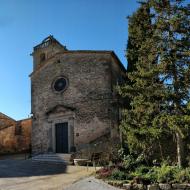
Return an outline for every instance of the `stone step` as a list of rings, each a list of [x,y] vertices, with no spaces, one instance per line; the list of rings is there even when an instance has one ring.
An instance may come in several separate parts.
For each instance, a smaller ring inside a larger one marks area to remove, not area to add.
[[[43,154],[37,155],[33,157],[32,158],[33,161],[47,162],[62,163],[71,164],[72,162],[71,158],[71,154],[54,154],[50,153],[52,154]]]
[[[54,159],[50,159],[42,158],[44,159],[39,158],[35,158],[31,160],[33,161],[46,162],[50,162],[63,163],[67,164],[67,162],[63,160]]]
[[[70,154],[68,155],[54,154],[40,154],[35,156],[46,157],[70,157],[71,155]]]
[[[37,157],[42,157],[55,158],[69,159],[71,158],[71,154],[42,154],[34,156]]]

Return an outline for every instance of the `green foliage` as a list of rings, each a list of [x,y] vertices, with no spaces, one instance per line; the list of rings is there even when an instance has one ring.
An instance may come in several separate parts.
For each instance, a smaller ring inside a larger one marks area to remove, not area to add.
[[[150,36],[151,32],[150,25],[151,21],[150,16],[150,12],[149,8],[145,5],[143,5],[137,10],[138,11],[131,16],[127,18],[129,23],[128,28],[129,34],[127,46],[127,58],[128,62],[127,71],[128,73],[131,72],[135,71],[137,69],[136,67],[137,61],[138,63],[139,54],[138,54],[141,47],[142,42],[146,41],[146,38]]]
[[[143,154],[138,155],[126,154],[125,150],[126,149],[122,148],[120,150],[119,148],[118,155],[120,160],[122,160],[122,166],[124,169],[128,171],[132,171],[139,166],[141,166],[144,162],[145,164],[145,159]]]
[[[144,161],[143,155],[139,155],[137,158],[133,158],[135,157],[131,155],[126,155],[128,156],[124,156],[123,159],[123,166],[126,170],[131,171],[135,168],[141,165]]]
[[[174,178],[176,183],[190,183],[190,168],[186,168],[181,170],[180,169],[174,174]]]
[[[134,178],[136,177],[140,178],[145,181],[147,181],[150,183],[189,183],[190,179],[190,168],[181,169],[177,166],[170,166],[165,163],[164,163],[159,167],[153,167],[141,166],[137,168],[136,169],[133,173],[132,171],[132,175]]]
[[[150,171],[150,167],[142,165],[142,166],[137,167],[134,174],[136,176],[141,177],[145,175]]]
[[[190,34],[189,30],[190,26],[189,20],[190,18],[190,12],[189,5],[183,4],[183,1],[174,0],[170,1],[164,1],[148,0],[141,4],[139,8],[129,19],[129,37],[127,49],[128,67],[128,77],[129,81],[118,89],[120,95],[130,101],[130,106],[126,107],[123,113],[124,117],[121,125],[121,129],[123,133],[124,139],[128,145],[130,153],[137,154],[142,154],[148,158],[154,151],[154,146],[163,133],[176,134],[178,153],[178,163],[180,167],[183,163],[184,159],[183,154],[183,138],[189,134],[187,132],[190,125],[190,111],[189,107],[190,101],[190,40],[189,42]]]
[[[190,168],[188,168],[182,169],[177,166],[171,166],[166,164],[168,163],[164,163],[159,167],[151,167],[143,166],[137,167],[135,171],[131,173],[134,178],[136,177],[140,178],[145,181],[149,181],[149,183],[189,183],[190,181]]]
[[[149,174],[150,169],[151,168],[143,165],[140,166],[135,169],[136,170],[131,173],[131,174],[134,178],[138,177],[139,178],[144,179],[147,174],[148,172]]]
[[[123,86],[119,90],[120,94],[125,98],[130,99],[130,107],[124,110],[123,114],[124,118],[121,125],[121,130],[122,130],[130,151],[132,153],[139,154],[143,153],[146,157],[150,154],[155,140],[159,137],[162,131],[159,125],[153,125],[154,118],[158,115],[160,110],[158,105],[162,99],[163,84],[157,82],[158,74],[158,69],[155,64],[157,59],[156,48],[154,40],[152,40],[153,34],[153,28],[151,22],[152,16],[150,13],[150,7],[148,3],[144,3],[129,19],[129,38],[127,50],[128,66],[128,77],[130,82]]]
[[[139,165],[135,167],[131,168],[131,170],[118,168],[104,168],[98,171],[97,173],[99,178],[107,179],[112,180],[116,180],[123,181],[127,180],[129,181],[133,181],[133,183],[141,184],[162,183],[190,183],[190,168],[180,168],[177,166],[173,166],[169,165],[165,162],[158,167],[158,166],[149,167],[151,166],[141,165]]]
[[[169,166],[165,164],[162,165],[162,166],[158,168],[154,168],[155,174],[156,172],[157,182],[162,183],[168,183],[172,181],[174,181],[174,175],[176,172],[176,167],[172,166]]]
[[[154,168],[155,167],[151,168],[150,169],[144,176],[144,179],[148,180],[150,183],[156,183],[157,181],[157,174]]]
[[[127,177],[128,179],[127,173],[124,172],[119,170],[119,168],[118,170],[117,168],[113,170],[109,178],[109,179],[116,180],[126,180]]]
[[[133,181],[134,179],[136,183],[146,183],[144,182],[148,183],[146,182],[150,183],[154,183],[157,182],[157,176],[155,171],[154,168],[142,165],[142,166],[137,167],[134,172],[131,173],[132,177],[133,175]],[[138,181],[135,180],[139,179],[138,180]]]

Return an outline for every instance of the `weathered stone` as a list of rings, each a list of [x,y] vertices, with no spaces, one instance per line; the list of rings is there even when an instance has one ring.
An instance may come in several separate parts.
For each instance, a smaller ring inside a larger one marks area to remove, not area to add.
[[[19,153],[29,151],[31,143],[31,125],[32,127],[31,118],[18,121],[16,121],[13,119],[1,113],[0,114],[0,154],[13,153]]]
[[[185,184],[187,185],[186,190],[190,190],[190,184]]]
[[[133,189],[142,190],[146,189],[146,186],[142,184],[133,184]]]
[[[171,185],[169,184],[164,184],[160,183],[159,186],[161,190],[170,190],[171,189]]]
[[[187,184],[172,184],[172,188],[177,189],[186,189],[187,188]]]
[[[157,184],[151,184],[153,185],[148,185],[147,188],[147,190],[159,190],[159,185]]]
[[[138,189],[141,190],[146,189],[146,186],[142,184],[137,184]]]
[[[2,129],[12,125],[16,124],[16,121],[15,120],[0,112],[0,129]]]
[[[131,190],[132,189],[132,185],[130,184],[123,184],[123,188],[127,190]]]
[[[78,150],[85,147],[85,145],[95,141],[99,137],[109,134],[111,138],[119,138],[118,128],[119,114],[119,107],[118,107],[116,94],[113,87],[125,77],[125,70],[121,63],[112,51],[69,51],[52,37],[50,37],[38,46],[34,48],[33,56],[34,64],[34,70],[31,75],[32,95],[32,112],[33,116],[32,139],[32,143],[33,153],[44,152],[49,152],[49,150],[56,152],[56,129],[55,125],[58,123],[68,123],[68,142],[63,142],[68,144],[68,152],[75,149]],[[67,81],[67,85],[65,89],[59,93],[54,90],[54,83],[59,77],[64,77]],[[45,59],[41,60],[40,58],[42,54],[45,55]]]

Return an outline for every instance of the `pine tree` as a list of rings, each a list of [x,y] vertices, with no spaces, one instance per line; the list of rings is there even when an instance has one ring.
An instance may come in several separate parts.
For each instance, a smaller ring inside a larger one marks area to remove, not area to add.
[[[165,92],[167,92],[164,97],[165,102],[165,106],[160,115],[156,118],[158,123],[163,126],[167,127],[171,133],[175,134],[177,143],[177,160],[179,166],[183,166],[185,161],[184,148],[183,140],[188,134],[188,129],[190,125],[190,115],[188,104],[190,101],[190,6],[184,4],[184,1],[180,0],[165,0],[159,1],[152,0],[150,3],[154,10],[155,14],[155,18],[156,28],[154,33],[157,37],[157,42],[159,53],[160,77],[165,86]]]
[[[127,67],[127,72],[128,74],[136,70],[136,66],[138,59],[138,55],[139,57],[138,51],[140,50],[141,46],[143,43],[149,36],[151,32],[150,23],[151,25],[150,11],[148,7],[142,2],[141,1],[141,6],[137,11],[137,12],[133,14],[134,15],[130,17],[129,15],[128,20],[128,29],[129,33],[127,47],[127,51],[126,55],[128,64]],[[126,106],[129,108],[130,108],[130,101],[131,101],[129,97],[127,98],[125,97]],[[129,79],[131,78],[127,77],[127,82],[130,86],[133,82]],[[143,21],[141,18],[141,17],[145,19]],[[139,16],[140,14],[140,18]],[[135,22],[135,26],[134,24]]]
[[[128,20],[128,34],[127,53],[127,58],[128,64],[127,69],[127,73],[129,73],[136,70],[136,64],[138,60],[138,52],[140,49],[142,44],[149,36],[151,32],[151,27],[150,29],[151,21],[150,10],[145,3],[141,3],[141,7],[138,9],[136,13],[135,13],[130,17],[129,15]]]
[[[150,12],[150,8],[148,3],[141,3],[141,5],[137,12],[129,18],[129,38],[127,51],[128,65],[128,77],[130,81],[124,86],[120,88],[120,94],[125,98],[130,98],[130,107],[125,109],[124,114],[124,118],[121,127],[127,142],[130,152],[139,154],[141,153],[147,158],[151,153],[153,142],[158,138],[161,133],[161,128],[152,124],[155,117],[159,112],[159,107],[161,99],[162,101],[161,93],[163,89],[163,85],[158,81],[158,69],[156,63],[158,58],[157,53],[156,45],[154,42],[153,37],[154,25],[151,24],[152,16]]]
[[[120,88],[120,94],[124,97],[130,98],[130,105],[132,106],[124,111],[124,118],[121,126],[127,141],[129,148],[131,152],[137,151],[147,155],[151,153],[152,144],[158,140],[163,130],[175,134],[177,141],[177,157],[178,165],[182,166],[184,162],[183,145],[183,139],[187,134],[190,122],[189,109],[190,101],[190,40],[189,36],[190,32],[189,13],[189,5],[185,5],[182,0],[148,0],[143,3],[136,13],[131,17],[129,23],[133,28],[129,31],[128,58],[130,67],[128,76],[131,82]],[[139,25],[139,23],[145,23],[146,32],[145,36],[140,29],[144,25]],[[148,10],[147,13],[146,22],[144,13],[142,10]],[[130,45],[132,40],[134,46]],[[133,48],[136,44],[137,49]]]

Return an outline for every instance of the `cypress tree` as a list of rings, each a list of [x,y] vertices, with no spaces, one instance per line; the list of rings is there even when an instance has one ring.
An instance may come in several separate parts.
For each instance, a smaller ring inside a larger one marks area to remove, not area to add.
[[[130,108],[124,109],[124,118],[121,127],[126,138],[127,143],[131,152],[142,153],[147,157],[151,152],[152,146],[160,137],[163,130],[175,135],[177,142],[177,161],[179,166],[183,166],[185,159],[184,154],[183,138],[187,136],[190,122],[190,98],[190,44],[190,37],[189,39],[190,30],[189,5],[185,5],[182,0],[148,0],[142,4],[135,14],[130,17],[129,24],[132,29],[129,30],[129,40],[127,54],[129,64],[128,75],[130,82],[124,86],[120,87],[119,91],[122,96],[126,98],[130,98]],[[143,14],[146,9],[147,15]],[[139,23],[145,23],[141,26]],[[146,29],[146,33],[142,28]]]
[[[151,19],[150,10],[148,6],[145,3],[141,2],[141,6],[137,11],[137,12],[133,14],[134,15],[128,17],[128,34],[127,53],[126,55],[128,63],[127,69],[127,73],[129,73],[135,70],[136,70],[136,64],[138,60],[139,54],[138,56],[138,52],[140,49],[142,44],[149,36],[151,32],[150,30],[152,29],[150,27],[151,23]]]
[[[159,107],[161,99],[162,101],[161,92],[163,89],[163,85],[159,83],[158,78],[158,69],[156,63],[158,58],[157,53],[156,45],[153,39],[154,26],[151,22],[152,16],[150,12],[150,8],[148,3],[141,3],[140,7],[129,19],[129,38],[127,50],[128,66],[128,77],[130,82],[128,82],[123,86],[119,90],[120,94],[125,98],[130,98],[130,106],[124,110],[124,118],[122,123],[121,128],[123,132],[130,151],[132,153],[138,154],[142,153],[146,158],[151,154],[153,142],[158,138],[161,132],[161,128],[152,124],[155,117],[159,112]]]

